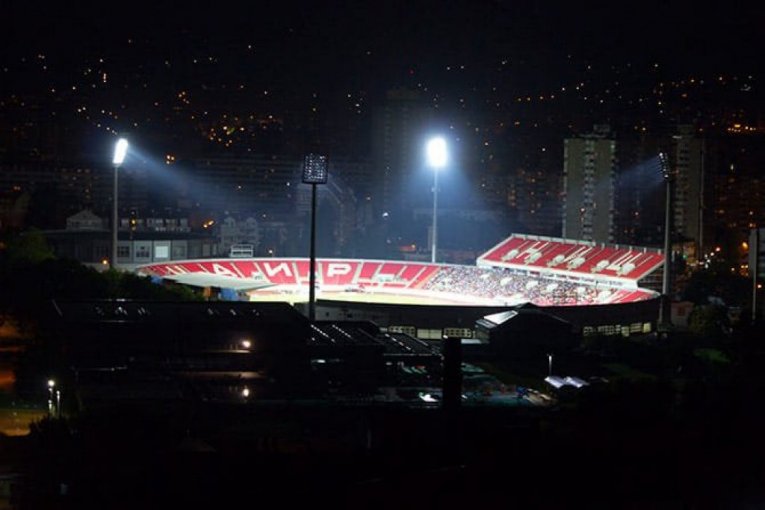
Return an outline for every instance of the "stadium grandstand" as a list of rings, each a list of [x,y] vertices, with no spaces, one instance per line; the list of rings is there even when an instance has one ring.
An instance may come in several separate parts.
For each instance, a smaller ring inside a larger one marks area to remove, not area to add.
[[[580,275],[595,278],[599,281],[620,282],[637,286],[637,282],[649,275],[663,264],[663,255],[660,250],[606,244],[546,237],[522,235],[512,235],[479,257],[477,261],[477,266],[487,266],[539,272],[548,275]]]
[[[317,259],[316,287],[320,297],[325,300],[400,303],[512,306],[527,303],[543,306],[573,306],[629,303],[656,298],[657,292],[640,287],[639,283],[663,264],[663,255],[658,250],[534,236],[512,235],[479,257],[475,266],[385,260]],[[309,280],[309,260],[301,258],[237,258],[175,261],[146,265],[137,269],[138,273],[187,285],[233,289],[250,300],[268,299],[297,302],[307,300]]]

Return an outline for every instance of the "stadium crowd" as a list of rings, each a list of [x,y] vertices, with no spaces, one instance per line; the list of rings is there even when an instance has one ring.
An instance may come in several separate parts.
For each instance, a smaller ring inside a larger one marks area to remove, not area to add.
[[[509,302],[530,302],[541,305],[561,305],[594,304],[606,299],[610,294],[608,290],[591,284],[526,275],[503,269],[468,266],[442,266],[421,288],[428,291],[457,293]]]

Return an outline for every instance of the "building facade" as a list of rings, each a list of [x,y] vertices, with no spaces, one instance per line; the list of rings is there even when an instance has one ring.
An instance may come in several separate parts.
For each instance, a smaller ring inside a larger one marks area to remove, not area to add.
[[[616,142],[612,136],[608,126],[596,126],[592,133],[578,137],[564,139],[563,212],[562,237],[599,242],[613,242],[614,222],[614,183],[617,160],[616,153]]]

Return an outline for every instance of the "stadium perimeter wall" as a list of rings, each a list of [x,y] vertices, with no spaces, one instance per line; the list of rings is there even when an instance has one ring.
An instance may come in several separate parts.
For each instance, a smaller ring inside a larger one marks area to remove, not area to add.
[[[408,305],[377,303],[330,301],[318,299],[315,317],[320,320],[371,320],[379,326],[387,328],[393,326],[410,326],[418,329],[473,328],[476,320],[484,316],[514,308],[506,306],[425,305]],[[654,298],[638,302],[602,305],[539,307],[544,311],[570,322],[578,332],[597,331],[613,326],[628,326],[636,324],[649,324],[651,332],[655,330],[659,310],[660,298]],[[295,306],[307,306],[306,302]]]

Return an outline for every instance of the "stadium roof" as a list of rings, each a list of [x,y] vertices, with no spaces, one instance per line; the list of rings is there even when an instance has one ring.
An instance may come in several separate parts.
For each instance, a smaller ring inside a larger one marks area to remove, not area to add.
[[[486,315],[488,316],[483,317],[483,320],[490,322],[496,325],[502,324],[509,320],[518,315],[519,312],[512,310],[508,310],[510,311],[505,311],[494,314]]]
[[[581,388],[590,384],[577,377],[565,376],[567,377],[553,376],[552,375],[545,378],[545,382],[546,382],[555,388],[558,389],[565,386],[570,386],[576,388]]]
[[[510,310],[504,311],[493,314],[487,315],[477,320],[476,324],[490,330],[494,330],[499,328],[521,324],[529,325],[533,324],[538,327],[545,325],[553,324],[557,327],[560,326],[571,327],[571,324],[567,321],[543,310],[533,305],[522,305]]]

